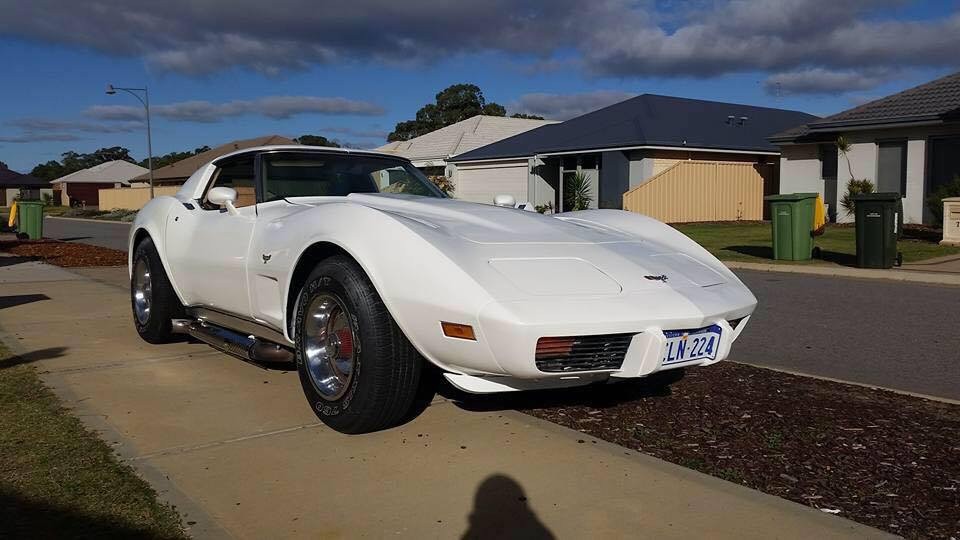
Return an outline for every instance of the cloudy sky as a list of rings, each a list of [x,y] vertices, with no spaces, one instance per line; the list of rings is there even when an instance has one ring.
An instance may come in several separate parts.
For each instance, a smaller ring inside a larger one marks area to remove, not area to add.
[[[139,104],[130,95],[104,95],[105,84],[151,88],[155,155],[267,134],[322,134],[359,147],[377,147],[397,121],[409,118],[440,89],[458,82],[478,83],[488,99],[505,105],[509,112],[528,112],[562,120],[642,92],[788,108],[825,115],[960,69],[960,2],[953,0],[483,0],[356,0],[352,2],[317,0],[0,0],[0,81],[0,160],[24,171],[67,150],[90,151],[103,146],[126,145],[138,158],[147,155]]]

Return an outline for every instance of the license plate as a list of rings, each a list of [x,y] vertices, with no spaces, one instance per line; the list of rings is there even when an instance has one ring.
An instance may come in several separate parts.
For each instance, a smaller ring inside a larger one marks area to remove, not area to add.
[[[691,330],[667,330],[663,332],[667,340],[662,364],[666,365],[697,360],[711,360],[716,358],[720,343],[721,329],[717,324],[702,328]]]

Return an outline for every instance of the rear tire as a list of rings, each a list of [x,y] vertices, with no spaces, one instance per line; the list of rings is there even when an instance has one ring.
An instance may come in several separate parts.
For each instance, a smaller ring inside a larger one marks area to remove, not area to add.
[[[141,338],[150,343],[158,344],[173,341],[177,336],[173,334],[171,319],[183,317],[183,309],[168,279],[152,239],[147,237],[136,246],[134,253],[131,280],[131,305],[136,329]]]
[[[374,287],[360,267],[349,257],[337,255],[321,261],[308,278],[299,295],[294,322],[297,366],[304,393],[312,409],[322,422],[337,431],[349,434],[365,433],[392,427],[404,421],[415,404],[423,361],[390,315]]]

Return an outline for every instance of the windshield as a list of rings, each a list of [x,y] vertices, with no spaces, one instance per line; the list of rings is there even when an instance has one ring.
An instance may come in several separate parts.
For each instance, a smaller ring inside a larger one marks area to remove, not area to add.
[[[407,162],[391,158],[353,154],[299,152],[262,154],[264,202],[293,197],[328,196],[344,196],[354,193],[391,193],[430,197],[446,197],[443,193],[417,169]]]

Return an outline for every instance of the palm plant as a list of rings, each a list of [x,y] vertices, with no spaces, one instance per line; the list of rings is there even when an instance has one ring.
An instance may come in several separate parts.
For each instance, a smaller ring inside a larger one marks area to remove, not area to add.
[[[840,203],[847,215],[853,214],[855,210],[854,196],[863,193],[873,193],[875,186],[869,179],[857,179],[854,174],[848,154],[851,149],[851,144],[841,134],[836,141],[836,145],[839,153],[842,154],[847,164],[848,170],[850,177],[846,187],[846,192],[841,199]]]
[[[575,211],[588,209],[592,200],[590,180],[590,176],[581,171],[578,171],[566,178],[564,189],[564,204],[565,210],[571,211]]]
[[[847,185],[847,191],[843,196],[841,200],[841,205],[848,215],[853,214],[855,210],[855,202],[853,198],[857,194],[873,193],[875,185],[870,181],[866,179],[856,180],[858,179],[851,179]]]

